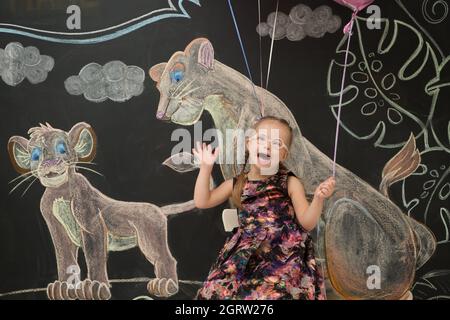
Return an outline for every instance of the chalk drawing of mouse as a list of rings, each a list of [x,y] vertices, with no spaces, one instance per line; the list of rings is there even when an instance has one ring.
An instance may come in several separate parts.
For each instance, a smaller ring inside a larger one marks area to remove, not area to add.
[[[98,190],[81,174],[77,170],[83,168],[83,164],[91,162],[96,153],[96,136],[90,124],[82,122],[74,125],[69,132],[54,128],[47,124],[29,129],[30,140],[20,136],[14,136],[9,139],[8,148],[10,159],[16,171],[21,174],[18,178],[19,184],[34,178],[39,180],[46,189],[41,199],[40,208],[51,235],[56,255],[58,274],[58,280],[48,285],[47,294],[49,299],[107,299],[111,297],[107,268],[108,251],[122,251],[138,246],[148,261],[153,264],[156,277],[150,280],[147,285],[148,293],[162,297],[168,297],[178,292],[177,262],[169,250],[167,238],[167,216],[191,210],[195,207],[193,201],[160,207],[149,203],[125,202],[109,198]],[[83,251],[88,271],[87,278],[82,281],[73,281],[73,273],[78,267],[77,254],[80,247]]]
[[[409,296],[417,268],[421,267],[432,255],[436,247],[436,240],[427,227],[404,214],[400,208],[389,199],[386,191],[389,186],[413,173],[421,161],[413,136],[400,152],[386,165],[383,174],[382,193],[342,166],[336,165],[336,192],[325,203],[322,225],[318,238],[318,256],[325,261],[327,277],[339,296],[349,299],[399,299]],[[286,105],[277,97],[265,89],[253,85],[251,81],[239,72],[214,59],[214,48],[208,39],[199,38],[192,41],[183,51],[175,52],[168,61],[151,67],[149,73],[160,93],[160,99],[156,114],[157,119],[183,125],[192,125],[199,121],[205,109],[212,117],[214,126],[224,134],[220,145],[222,161],[221,170],[225,180],[239,174],[240,168],[236,164],[236,143],[225,135],[227,129],[249,129],[260,112],[261,103],[264,107],[264,114],[285,118],[294,130],[294,138],[290,153],[285,165],[301,179],[307,194],[311,194],[319,183],[329,177],[332,171],[332,160],[323,153],[302,135],[296,120]],[[372,271],[377,269],[380,287],[368,285]],[[231,162],[227,160],[228,155],[232,155]]]

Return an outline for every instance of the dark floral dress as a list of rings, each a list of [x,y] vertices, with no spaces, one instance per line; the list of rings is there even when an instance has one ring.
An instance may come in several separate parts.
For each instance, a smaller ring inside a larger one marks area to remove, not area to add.
[[[197,293],[196,299],[233,299],[246,300],[299,299],[310,300],[317,299],[321,300],[325,299],[325,289],[322,275],[316,265],[312,237],[295,221],[295,213],[287,189],[287,179],[292,173],[285,169],[280,169],[277,174],[263,180],[247,180],[241,197],[243,209],[239,214],[239,226],[227,240],[202,287]]]

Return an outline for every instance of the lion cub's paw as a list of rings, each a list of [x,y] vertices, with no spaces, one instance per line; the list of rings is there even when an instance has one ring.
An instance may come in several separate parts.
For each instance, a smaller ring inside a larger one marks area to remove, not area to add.
[[[50,283],[47,287],[47,295],[50,300],[73,300],[77,299],[84,300],[107,300],[111,298],[111,295],[109,287],[106,283],[102,283],[98,281],[92,281],[89,279],[85,279],[87,280],[82,281],[75,285],[64,281],[57,281]]]
[[[77,297],[75,287],[71,284],[65,281],[58,281],[58,280],[54,282],[47,285],[47,295],[48,299],[53,300],[75,300]]]
[[[101,282],[96,280],[92,281],[89,279],[85,279],[78,285],[76,291],[78,299],[83,300],[109,300],[111,297],[111,293],[108,284]]]
[[[150,280],[147,285],[147,289],[149,293],[158,297],[169,297],[177,293],[179,288],[178,287],[178,283],[172,279],[160,278],[156,278],[151,280]]]

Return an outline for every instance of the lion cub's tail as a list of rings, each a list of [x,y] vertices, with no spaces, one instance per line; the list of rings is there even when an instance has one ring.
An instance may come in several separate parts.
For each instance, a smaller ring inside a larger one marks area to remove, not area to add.
[[[194,209],[195,208],[194,200],[191,200],[186,202],[168,205],[161,207],[161,209],[165,215],[171,215],[189,211]]]

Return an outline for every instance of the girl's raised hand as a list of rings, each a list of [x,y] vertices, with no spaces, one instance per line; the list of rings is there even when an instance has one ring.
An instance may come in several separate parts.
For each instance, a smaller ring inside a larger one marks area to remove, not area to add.
[[[212,149],[211,144],[207,145],[204,143],[197,142],[196,144],[196,148],[193,148],[192,151],[195,157],[200,164],[200,166],[213,166],[217,158],[219,153],[219,149],[218,148]]]
[[[333,177],[329,177],[328,179],[323,182],[316,188],[314,196],[321,200],[328,198],[333,194],[335,186],[335,178]]]

